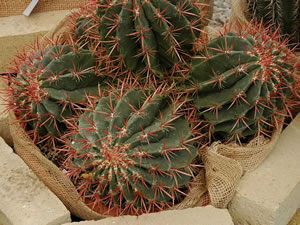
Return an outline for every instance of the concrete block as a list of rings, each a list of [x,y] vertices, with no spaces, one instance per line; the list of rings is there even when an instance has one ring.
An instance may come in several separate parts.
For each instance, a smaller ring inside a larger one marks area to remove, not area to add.
[[[226,209],[217,209],[211,206],[204,207],[199,207],[182,210],[172,210],[149,214],[145,214],[138,217],[134,216],[130,216],[112,217],[97,221],[90,221],[78,222],[63,224],[66,225],[233,225],[231,217]]]
[[[22,50],[26,45],[32,44],[37,37],[44,35],[49,31],[53,29],[69,12],[69,10],[60,10],[58,11],[54,11],[34,14],[28,17],[22,15],[16,16],[4,17],[0,18],[0,74],[6,72],[10,72],[7,65],[17,53],[17,52]]]
[[[0,137],[0,196],[0,225],[60,225],[71,221],[70,213],[55,195],[43,184],[27,166]]]
[[[300,121],[300,114],[299,114],[282,133],[278,142],[273,151],[265,161],[254,171],[246,173],[242,179],[238,188],[236,194],[228,208],[235,224],[238,225],[286,225],[300,206]]]

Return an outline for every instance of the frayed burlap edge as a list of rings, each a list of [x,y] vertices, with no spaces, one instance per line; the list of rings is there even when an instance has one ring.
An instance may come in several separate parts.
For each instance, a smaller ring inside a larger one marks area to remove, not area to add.
[[[7,81],[4,77],[0,77],[0,137],[2,137],[7,144],[11,146],[13,145],[13,142],[12,137],[9,131],[9,127],[8,116],[9,116],[6,110],[6,98],[5,94],[8,87]]]
[[[214,143],[200,152],[204,165],[206,174],[205,174],[208,192],[211,205],[218,208],[226,208],[228,204],[232,199],[244,172],[253,170],[261,164],[273,149],[279,138],[282,127],[280,124],[280,129],[275,130],[272,135],[271,139],[261,136],[255,138],[244,146],[242,146],[235,144],[222,144],[219,142]]]

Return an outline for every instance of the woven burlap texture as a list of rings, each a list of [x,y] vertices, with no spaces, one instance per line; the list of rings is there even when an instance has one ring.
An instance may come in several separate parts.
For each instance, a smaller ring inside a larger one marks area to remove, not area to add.
[[[35,8],[34,7],[33,13],[37,13],[50,11],[61,10],[65,10],[70,9],[77,8],[86,0],[39,0],[39,1]],[[21,15],[23,12],[27,7],[31,1],[32,0],[0,0],[0,17],[4,17],[17,15]]]
[[[8,114],[6,108],[6,97],[5,92],[7,91],[8,83],[7,85],[7,80],[2,77],[0,77],[0,137],[2,137],[7,144],[11,146],[13,145],[13,141],[11,135],[9,131],[9,127]]]
[[[229,0],[229,2],[231,6],[230,22],[234,22],[237,20],[239,20],[239,22],[248,22],[248,18],[249,19],[247,14],[248,10],[248,5],[247,0]]]
[[[243,146],[236,144],[222,144],[219,142],[215,142],[209,147],[201,151],[200,154],[203,160],[205,169],[206,185],[208,192],[211,205],[218,208],[226,208],[228,204],[232,199],[238,186],[240,180],[245,172],[253,170],[259,166],[269,154],[271,152],[279,138],[281,129],[281,126],[280,129],[274,131],[271,139],[260,136],[253,139],[247,144]]]

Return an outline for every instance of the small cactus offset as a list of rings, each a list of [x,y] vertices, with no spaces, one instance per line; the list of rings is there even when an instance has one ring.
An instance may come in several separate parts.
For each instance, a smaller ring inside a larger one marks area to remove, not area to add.
[[[201,117],[209,123],[209,130],[210,136],[220,140],[233,141],[245,141],[252,137],[263,134],[264,135],[270,137],[273,128],[278,128],[279,118],[285,115],[284,110],[290,115],[289,109],[292,105],[291,94],[295,91],[294,87],[293,66],[287,62],[292,53],[286,48],[282,42],[278,42],[279,36],[275,33],[268,35],[262,26],[257,25],[256,27],[247,29],[239,34],[231,33],[227,33],[210,41],[200,55],[194,59],[190,76],[195,93],[194,98],[194,102],[201,114]]]
[[[85,100],[87,95],[96,95],[98,92],[98,84],[103,80],[103,76],[96,76],[95,72],[96,66],[96,60],[92,53],[86,50],[80,50],[73,46],[53,43],[45,48],[38,47],[34,49],[34,52],[29,53],[25,53],[16,58],[13,72],[17,73],[17,77],[9,76],[8,80],[10,84],[7,94],[7,110],[13,110],[23,126],[30,126],[30,134],[36,143],[47,139],[51,139],[51,145],[63,134],[66,129],[66,119],[70,118],[77,112],[76,108],[81,108],[78,104]]]
[[[182,0],[178,1],[172,0],[103,0],[98,3],[97,14],[100,18],[99,32],[101,37],[103,46],[107,49],[108,55],[113,62],[118,61],[122,67],[138,73],[152,73],[161,75],[165,72],[169,71],[173,68],[179,68],[182,63],[189,59],[196,41],[200,36],[203,27],[203,23],[199,7],[202,3],[196,0]]]
[[[289,38],[290,47],[294,47],[299,45],[300,39],[300,28],[299,24],[300,18],[300,0],[247,0],[248,4],[248,13],[251,18],[255,18],[258,22],[262,21],[265,25],[271,25],[275,31],[275,29],[280,29],[280,33],[285,36]]]
[[[190,124],[180,111],[181,103],[156,92],[151,94],[135,88],[123,93],[111,93],[106,97],[102,97],[95,106],[88,110],[80,117],[78,127],[69,133],[72,137],[66,145],[69,161],[68,172],[81,195],[94,209],[101,208],[101,213],[118,215],[125,214],[132,214],[136,215],[147,212],[158,211],[178,203],[184,196],[194,175],[194,164],[197,154],[197,150],[193,145],[194,140]]]

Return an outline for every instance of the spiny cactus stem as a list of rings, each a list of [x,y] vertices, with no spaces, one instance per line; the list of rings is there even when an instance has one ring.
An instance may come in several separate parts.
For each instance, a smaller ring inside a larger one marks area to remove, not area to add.
[[[215,70],[216,69],[212,68],[213,75],[215,76],[215,80],[210,80],[212,81],[207,82],[207,84],[213,83],[215,85],[213,86],[214,88],[217,84],[221,90],[222,88],[222,83],[225,78],[226,77],[222,74],[219,75]]]
[[[143,56],[143,61],[146,61],[148,66],[151,68],[150,56],[154,53],[158,51],[152,50],[145,46],[145,36],[148,34],[146,33],[152,29],[150,28],[146,28],[145,30],[142,26],[138,26],[140,27],[137,27],[137,32],[134,32],[130,34],[127,35],[130,36],[136,37],[136,42],[140,42],[141,44],[141,48],[139,51],[141,52],[136,55],[133,57],[138,57]]]
[[[198,16],[195,14],[185,10],[184,8],[186,7],[187,1],[186,1],[182,3],[180,2],[182,1],[178,1],[177,4],[176,10],[177,9],[179,13],[179,14],[183,15],[187,15]]]
[[[164,121],[162,113],[160,111],[160,117],[161,121],[160,126],[162,128],[172,128],[170,129],[175,128],[169,124],[172,124],[172,120],[173,121],[181,117],[182,116],[177,116],[169,120],[165,121]]]
[[[155,18],[159,19],[160,21],[160,25],[162,25],[162,22],[165,22],[171,26],[172,26],[171,22],[167,20],[167,19],[164,15],[164,14],[167,9],[168,8],[166,8],[162,10],[159,8],[156,9],[156,14],[152,16]]]
[[[111,37],[112,40],[110,41],[101,41],[104,43],[113,43],[113,46],[112,46],[110,51],[108,55],[108,57],[112,57],[111,56],[114,51],[114,50],[119,48],[119,41],[117,37]],[[116,61],[118,61],[117,58]]]
[[[133,57],[138,57],[143,56],[143,59],[141,59],[145,62],[147,62],[148,67],[151,68],[150,56],[154,54],[153,53],[157,52],[156,50],[152,50],[149,48],[144,46],[140,51],[141,52]],[[143,37],[142,40],[144,40]],[[144,43],[144,41],[141,42]],[[144,45],[143,43],[142,45]]]
[[[218,104],[214,103],[214,105],[207,109],[202,112],[205,113],[210,111],[214,111],[215,115],[216,115],[216,119],[218,119],[218,114],[219,108],[220,110],[223,106],[220,104]]]
[[[247,123],[247,122],[245,121],[249,119],[244,115],[240,116],[239,116],[235,118],[236,120],[236,121],[233,126],[231,130],[231,132],[234,130],[237,125],[241,122],[249,129],[250,129],[250,128]]]
[[[109,30],[106,35],[105,38],[109,37],[111,33],[115,31],[119,27],[120,19],[118,15],[114,14],[113,13],[113,17],[116,19],[114,19],[107,17],[103,17],[106,19],[112,22],[113,22],[113,24],[109,26],[109,25],[108,23]]]
[[[58,53],[55,53],[54,50],[53,52],[51,48],[47,48],[49,49],[49,52],[51,52],[52,56],[51,55],[52,59],[58,59],[58,57],[59,57],[63,54],[63,50],[66,46],[66,44],[62,44],[62,47]],[[41,60],[43,57],[40,57]],[[42,54],[41,56],[43,56]]]
[[[139,158],[139,164],[141,167],[142,163],[142,159],[146,157],[148,158],[152,158],[153,157],[149,154],[145,152],[141,151],[140,147],[139,149],[138,147],[138,152],[134,153],[130,155],[133,159]]]
[[[56,148],[55,145],[55,141],[57,138],[51,135],[47,135],[44,137],[40,137],[40,140],[35,144],[40,144],[45,143],[45,145],[41,147],[43,148],[43,147],[47,146],[54,149]],[[35,135],[34,137],[36,138],[38,137],[36,133],[37,132],[32,133]],[[30,130],[29,134],[33,132],[31,132]],[[52,141],[47,141],[49,139]]]
[[[181,143],[183,144],[182,147],[183,145],[182,149],[186,149],[188,151],[190,150],[184,145],[186,145],[190,143],[198,140],[203,138],[205,135],[204,133],[203,135],[197,136],[193,138],[186,140]]]
[[[245,99],[246,95],[245,91],[239,91],[241,92],[234,90],[233,91],[235,92],[235,96],[232,102],[227,109],[229,110],[234,104],[238,104],[240,103],[240,99],[241,100],[247,104],[248,105],[250,105],[248,101]]]

